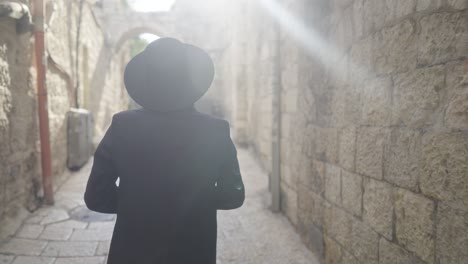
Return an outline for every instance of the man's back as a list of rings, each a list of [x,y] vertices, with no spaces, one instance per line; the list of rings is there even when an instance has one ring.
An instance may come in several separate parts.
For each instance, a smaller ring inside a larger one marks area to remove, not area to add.
[[[114,116],[112,124],[98,148],[95,155],[95,161],[88,185],[85,200],[90,209],[106,213],[117,213],[117,220],[108,263],[216,263],[216,209],[232,209],[240,206],[244,198],[244,191],[237,160],[235,148],[229,136],[229,126],[227,122],[200,113],[191,108],[165,113],[141,109],[123,112]],[[114,184],[118,176],[120,182],[118,188]]]

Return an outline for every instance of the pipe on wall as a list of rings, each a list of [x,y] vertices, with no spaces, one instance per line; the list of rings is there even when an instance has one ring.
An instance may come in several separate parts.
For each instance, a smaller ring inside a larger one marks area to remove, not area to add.
[[[270,209],[274,212],[279,212],[281,208],[280,182],[281,176],[281,104],[281,62],[279,29],[277,25],[275,25],[273,34],[274,34],[273,48],[274,60],[272,64],[272,81],[271,83],[273,92],[272,95],[272,107],[273,111],[272,120],[272,171],[270,179],[271,205]]]
[[[76,49],[75,70],[76,74],[75,75],[75,81],[74,94],[75,104],[74,104],[76,108],[81,108],[79,97],[80,89],[79,62],[81,61],[79,60],[80,56],[80,38],[82,22],[83,10],[85,2],[85,0],[80,0],[79,5],[79,13],[77,26],[76,37]]]
[[[53,184],[52,173],[51,152],[49,123],[48,106],[47,100],[48,98],[46,82],[47,62],[46,54],[45,31],[45,4],[46,0],[34,0],[34,28],[35,52],[37,76],[37,85],[38,107],[39,123],[41,158],[42,175],[45,204],[53,205],[54,201]]]

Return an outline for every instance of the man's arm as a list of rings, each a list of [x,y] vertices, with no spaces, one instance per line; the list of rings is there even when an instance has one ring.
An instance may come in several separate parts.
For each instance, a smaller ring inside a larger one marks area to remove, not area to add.
[[[116,181],[118,176],[112,160],[112,153],[111,149],[112,143],[112,136],[113,124],[111,124],[104,137],[100,143],[95,153],[93,167],[88,181],[84,198],[87,207],[91,210],[103,213],[116,213],[117,209],[117,190]],[[113,119],[112,123],[114,123]]]
[[[225,157],[222,164],[220,177],[218,178],[215,189],[216,209],[226,210],[238,208],[243,204],[245,197],[245,191],[239,167],[237,156],[237,151],[230,137],[229,125],[226,121],[226,127],[224,132],[225,136],[223,137],[224,153],[223,157]]]

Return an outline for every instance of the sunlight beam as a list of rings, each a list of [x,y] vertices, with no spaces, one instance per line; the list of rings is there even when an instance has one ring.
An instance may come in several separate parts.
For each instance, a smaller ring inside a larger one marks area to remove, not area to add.
[[[261,4],[265,9],[289,35],[294,39],[299,42],[309,55],[317,59],[326,66],[334,77],[352,82],[356,81],[351,77],[346,79],[347,69],[340,68],[344,65],[338,65],[338,61],[344,61],[348,64],[344,66],[357,72],[364,73],[365,76],[370,72],[361,66],[354,63],[340,50],[334,45],[323,38],[313,29],[309,27],[295,17],[274,0],[260,0]]]

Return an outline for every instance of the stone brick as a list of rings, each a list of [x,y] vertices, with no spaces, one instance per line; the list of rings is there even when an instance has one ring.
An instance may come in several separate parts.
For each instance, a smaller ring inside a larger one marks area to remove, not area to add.
[[[298,91],[297,89],[291,89],[293,90],[289,90],[283,94],[281,99],[282,101],[282,110],[287,113],[293,113],[297,111]],[[291,86],[294,87],[298,87],[296,86]]]
[[[379,233],[388,239],[392,239],[393,229],[392,231],[393,223],[393,190],[392,186],[384,182],[369,179],[365,179],[364,182],[363,209],[363,220]]]
[[[400,189],[395,192],[396,234],[397,241],[408,250],[414,253],[423,260],[432,264],[434,255],[434,236],[434,202],[422,196],[403,189]]]
[[[339,50],[347,50],[352,43],[353,39],[353,8],[351,7],[339,10],[339,13],[335,13],[338,17],[336,20],[336,24],[332,24],[332,29],[331,27],[330,33],[332,37],[331,41],[336,45]]]
[[[443,4],[443,1],[441,0],[417,0],[417,8],[416,8],[418,12],[421,11],[431,10],[440,8]]]
[[[353,20],[355,35],[355,39],[359,39],[363,37],[365,33],[369,30],[369,24],[365,23],[366,15],[365,17],[366,10],[364,6],[365,2],[365,0],[357,0],[353,2]]]
[[[338,243],[336,242],[331,238],[327,236],[326,235],[324,240],[325,244],[325,253],[324,260],[325,258],[325,263],[330,264],[340,264],[342,263],[342,259],[343,251]]]
[[[445,122],[447,126],[453,129],[468,130],[468,88],[467,90],[454,92],[450,99],[448,107],[446,111]]]
[[[40,224],[40,223],[45,216],[39,215],[34,215],[25,220],[25,223],[28,224]]]
[[[362,184],[362,177],[359,175],[351,173],[345,170],[342,170],[342,202],[344,207],[352,213],[357,216],[362,216],[362,199],[363,195]]]
[[[453,209],[444,203],[440,203],[437,212],[437,247],[436,258],[439,263],[449,264],[464,263],[468,262],[468,212],[463,210]]]
[[[72,235],[70,239],[72,241],[92,241],[107,240],[111,240],[112,236],[113,230],[112,228],[104,228],[100,229],[80,229],[74,230]]]
[[[342,96],[343,98],[342,102],[343,104],[343,120],[337,125],[342,124],[342,126],[351,126],[359,123],[361,116],[360,95],[353,85],[348,85],[344,87]]]
[[[287,66],[283,67],[281,70],[281,82],[283,90],[282,97],[283,98],[287,99],[288,97],[288,93],[291,92],[292,97],[289,97],[289,99],[293,99],[294,96],[297,99],[294,95],[296,91],[295,90],[298,86],[299,77],[298,72],[298,65],[293,63],[289,60]],[[283,107],[285,106],[284,104]]]
[[[337,56],[333,58],[329,58],[329,60],[335,59],[332,63],[330,60],[331,65],[329,65],[329,71],[330,77],[328,80],[328,85],[335,88],[341,88],[345,86],[349,83],[349,72],[348,74],[349,66],[349,57],[344,55],[340,57]],[[334,97],[338,94],[335,92]],[[348,49],[343,49],[346,50]]]
[[[364,85],[364,81],[375,74],[370,70],[375,68],[375,59],[376,48],[374,44],[374,39],[371,35],[355,43],[351,48],[349,55],[348,65],[349,71],[349,79],[353,82],[355,89],[360,89]],[[364,0],[360,0],[355,2],[356,3]]]
[[[333,0],[329,2],[332,2],[332,4],[329,4],[335,8],[340,9],[342,9],[350,5],[351,3],[352,5],[353,0]]]
[[[297,225],[296,229],[305,245],[310,248],[311,244],[309,233],[309,227],[313,224],[310,215],[310,211],[307,204],[310,196],[310,192],[309,192],[304,188],[298,187],[298,206]]]
[[[313,145],[314,153],[314,157],[319,160],[325,161],[329,161],[331,163],[337,163],[338,159],[338,136],[337,129],[329,128],[315,127],[314,132],[315,133],[314,138],[314,147]]]
[[[41,224],[41,225],[45,225],[62,221],[69,219],[69,216],[67,212],[61,209],[53,208],[49,209],[51,210],[47,210],[47,215],[42,219]]]
[[[316,226],[316,225],[311,224],[309,228],[308,233],[310,243],[312,251],[315,255],[321,259],[322,259],[324,255],[324,236],[321,228]]]
[[[468,52],[468,47],[466,44],[468,40],[468,18],[467,11],[463,12],[453,13],[435,13],[422,18],[420,22],[421,27],[421,31],[419,35],[418,46],[418,63],[422,65],[431,65],[457,59],[465,56]]]
[[[109,253],[110,245],[110,241],[105,241],[107,242],[99,242],[99,244],[97,250],[96,255],[101,256],[107,256]]]
[[[92,222],[91,224],[90,222],[88,229],[102,229],[113,230],[115,226],[115,223],[113,222]]]
[[[464,0],[448,0],[449,5],[453,8],[455,9],[462,10],[468,8],[468,2]]]
[[[324,190],[325,180],[325,165],[322,161],[312,160],[307,162],[303,165],[305,170],[300,174],[299,179],[299,184],[304,186],[308,189],[318,194],[322,194]]]
[[[383,155],[384,147],[388,140],[389,133],[386,129],[378,128],[363,127],[358,130],[357,143],[356,166],[356,170],[359,174],[363,174],[370,177],[378,179],[383,179]]]
[[[368,23],[372,23],[373,30],[379,30],[395,18],[395,5],[396,1],[382,0],[384,1],[366,1],[366,8],[368,8],[368,14],[371,19]]]
[[[58,241],[54,242],[50,242],[44,250],[42,254],[43,256],[62,257],[79,257],[94,256],[97,248],[98,244],[97,242],[81,242]]]
[[[62,228],[77,229],[85,229],[88,225],[88,223],[78,221],[74,220],[67,220],[67,221],[55,223],[53,224],[49,224],[48,227]],[[91,226],[97,226],[101,227],[101,224],[105,226],[107,226],[107,224],[113,225],[113,223],[111,222],[107,223],[96,222],[98,223],[89,223],[91,229]]]
[[[362,122],[364,125],[383,126],[389,125],[390,121],[391,113],[391,90],[392,82],[389,77],[380,77],[382,78],[377,78],[366,81],[362,90],[361,91],[362,117]]]
[[[464,61],[459,61],[452,63],[447,64],[446,71],[447,71],[446,82],[447,89],[449,92],[453,91],[459,91],[465,89],[468,85],[468,60],[462,60]]]
[[[464,60],[466,61],[457,62],[447,65],[447,72],[446,81],[448,94],[447,95],[448,100],[448,104],[444,119],[445,121],[445,125],[452,129],[461,130],[468,130],[468,111],[465,100],[466,100],[468,84],[468,60]]]
[[[40,238],[46,240],[68,240],[72,234],[73,233],[73,229],[71,228],[67,228],[51,226],[47,226],[44,230],[41,235]]]
[[[44,229],[44,227],[40,225],[32,224],[26,224],[20,229],[16,236],[20,238],[26,238],[33,239],[38,238]]]
[[[79,257],[75,258],[58,258],[56,262],[53,264],[84,264],[82,263],[91,264],[104,264],[105,258],[105,257]]]
[[[339,163],[342,167],[351,171],[355,171],[356,142],[356,137],[357,139],[356,133],[357,129],[354,127],[347,127],[342,129],[339,135]]]
[[[298,217],[303,225],[303,230],[307,230],[312,223],[318,226],[323,226],[323,222],[326,204],[326,202],[322,196],[313,192],[305,186],[299,186],[298,191]]]
[[[6,255],[0,254],[0,263],[3,264],[11,264],[13,262],[14,256],[10,255]]]
[[[292,223],[296,226],[298,221],[297,220],[297,193],[288,186],[288,185],[281,183],[281,209],[286,215]]]
[[[23,201],[21,197],[17,197],[19,198],[6,204],[6,208],[3,217],[0,230],[0,241],[3,240],[8,239],[13,236],[14,236],[21,226],[23,221],[29,216],[29,212],[24,208]]]
[[[425,263],[404,249],[399,246],[395,244],[390,242],[384,238],[380,238],[379,253],[380,264],[410,264],[408,263],[415,264],[425,264]]]
[[[292,166],[289,166],[288,164],[289,162],[285,159],[284,165],[281,166],[281,180],[284,182],[289,186],[294,189],[296,188],[297,184],[297,180],[298,178],[296,173],[294,173]],[[290,157],[293,155],[289,155]]]
[[[367,224],[356,219],[352,220],[352,243],[348,247],[350,252],[358,259],[359,263],[376,264],[378,260],[378,241],[379,237],[377,233],[372,230]]]
[[[291,127],[292,120],[291,122],[291,116],[288,114],[282,114],[281,123],[281,137],[287,139],[291,138],[290,137]]]
[[[336,204],[341,204],[341,169],[338,167],[331,165],[327,165],[326,167],[325,188],[325,197],[330,201]]]
[[[440,93],[444,88],[444,83],[445,73],[443,67],[434,67],[415,70],[410,72],[398,75],[394,79],[394,98],[393,123],[398,125],[402,124],[413,127],[422,127],[434,124],[434,122],[436,111],[440,103],[441,97]]]
[[[325,234],[333,238],[342,245],[346,248],[353,243],[352,234],[352,217],[343,210],[335,206],[325,207],[324,220],[325,220],[324,224]]]
[[[13,263],[14,264],[53,264],[56,259],[55,258],[45,257],[38,257],[36,256],[34,257],[18,256]]]
[[[420,179],[420,187],[422,192],[427,195],[443,201],[448,201],[459,204],[464,207],[468,206],[468,180],[466,176],[468,169],[468,136],[461,133],[443,133],[439,134],[435,133],[429,133],[423,137],[422,160],[422,173]]]
[[[420,132],[404,129],[400,129],[391,131],[391,136],[390,143],[386,149],[385,147],[384,160],[384,179],[399,186],[414,190],[417,190],[417,186],[420,172],[421,140],[421,134]]]
[[[323,127],[330,126],[331,121],[333,116],[332,107],[333,109],[333,103],[334,87],[332,87],[327,84],[319,88],[319,91],[314,91],[315,100],[316,120],[316,124],[317,124]]]
[[[345,264],[343,263],[350,264],[360,264],[359,260],[351,254],[346,251],[343,252],[342,263]]]
[[[415,34],[415,26],[408,20],[404,20],[404,21],[393,26],[384,29],[375,35],[375,43],[376,47],[375,64],[376,73],[381,74],[385,74],[403,72],[416,68],[417,62],[417,43]],[[384,1],[375,1],[379,3]]]
[[[40,255],[43,250],[46,246],[48,242],[35,240],[21,239],[14,238],[0,246],[0,254],[10,254],[19,255],[32,256],[36,256]]]
[[[395,4],[395,18],[393,19],[399,19],[408,15],[410,15],[416,11],[417,1],[418,0],[396,0],[394,4]]]

